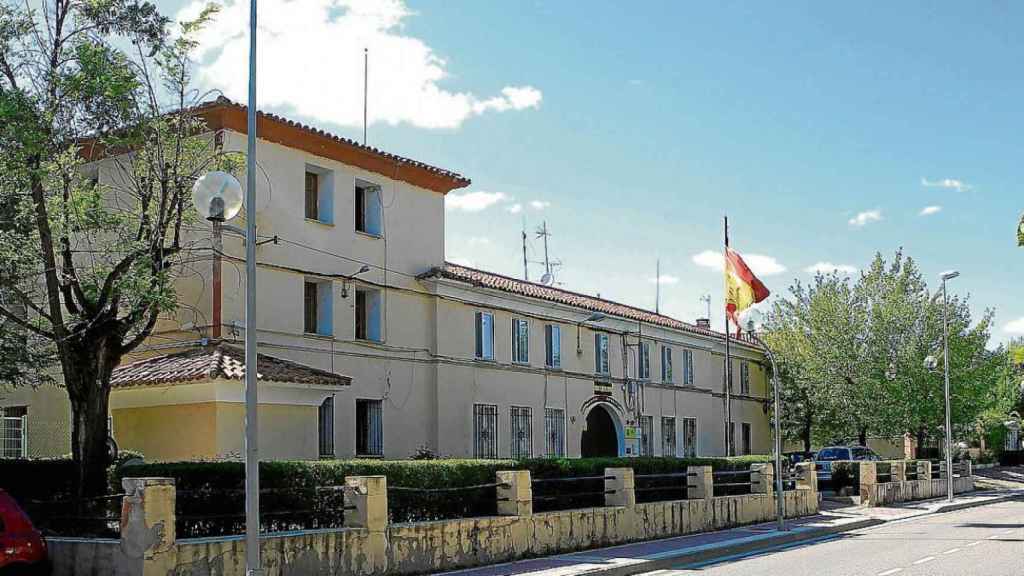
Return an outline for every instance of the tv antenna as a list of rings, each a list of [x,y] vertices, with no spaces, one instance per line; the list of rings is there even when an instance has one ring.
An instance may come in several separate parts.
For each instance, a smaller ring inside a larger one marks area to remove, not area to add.
[[[711,293],[706,293],[700,297],[700,301],[706,304],[707,308],[707,314],[706,318],[710,321],[711,315]]]
[[[536,234],[536,238],[543,238],[544,248],[544,263],[545,271],[540,280],[540,283],[546,285],[553,285],[554,281],[553,268],[563,265],[561,260],[551,261],[549,257],[548,242],[548,238],[551,234],[548,229],[545,221],[543,221],[542,226],[538,227]]]

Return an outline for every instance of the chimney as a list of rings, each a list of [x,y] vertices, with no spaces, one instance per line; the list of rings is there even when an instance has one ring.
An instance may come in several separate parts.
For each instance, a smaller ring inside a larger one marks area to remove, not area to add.
[[[706,318],[697,318],[696,323],[697,327],[705,329],[711,329],[710,323],[710,319]]]

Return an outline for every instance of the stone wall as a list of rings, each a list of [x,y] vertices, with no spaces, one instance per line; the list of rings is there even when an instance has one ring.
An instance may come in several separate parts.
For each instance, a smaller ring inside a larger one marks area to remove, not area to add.
[[[706,481],[711,477],[710,468],[700,467],[689,481],[689,499],[635,504],[632,469],[606,469],[608,501],[619,505],[533,514],[529,472],[521,471],[499,473],[499,492],[501,516],[388,525],[386,480],[382,477],[348,478],[351,490],[345,494],[353,514],[346,514],[346,528],[266,535],[261,538],[262,561],[266,576],[337,573],[365,576],[377,574],[412,574],[498,563],[523,558],[688,534],[768,521],[775,518],[775,499],[771,483],[771,465],[759,467],[752,495],[718,497],[693,497],[708,494]],[[245,542],[242,536],[179,540],[169,547],[166,538],[156,538],[140,555],[124,543],[133,539],[132,533],[123,533],[123,540],[91,544],[84,540],[50,539],[51,552],[55,560],[55,576],[105,574],[125,575],[154,574],[181,576],[245,576]],[[797,517],[818,512],[818,496],[813,469],[803,465],[797,489],[784,494],[786,517]],[[147,516],[149,523],[144,535],[153,535],[173,525],[173,519]]]
[[[860,487],[861,503],[868,506],[881,506],[897,503],[947,496],[947,474],[945,463],[941,463],[937,479],[932,477],[931,463],[927,461],[893,461],[888,463],[892,468],[891,482],[877,483],[878,474],[877,469],[879,462],[859,462],[860,470]],[[958,470],[954,470],[954,479],[953,486],[955,494],[974,491],[971,462],[964,462]],[[904,466],[916,467],[918,480],[907,480]]]

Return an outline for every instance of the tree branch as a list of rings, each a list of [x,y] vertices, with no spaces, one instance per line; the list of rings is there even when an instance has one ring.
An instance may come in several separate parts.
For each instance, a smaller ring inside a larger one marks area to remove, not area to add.
[[[149,306],[147,322],[139,333],[130,341],[122,346],[122,353],[126,354],[131,352],[151,335],[152,331],[156,324],[160,310],[155,306]]]
[[[2,305],[0,305],[0,317],[4,317],[18,325],[39,335],[52,340],[56,339],[55,335],[52,333],[35,326],[19,317],[19,316]]]

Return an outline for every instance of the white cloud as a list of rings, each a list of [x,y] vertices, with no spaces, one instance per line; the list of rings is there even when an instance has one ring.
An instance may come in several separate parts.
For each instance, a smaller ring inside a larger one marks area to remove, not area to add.
[[[284,2],[265,2],[260,9],[258,96],[260,108],[275,107],[288,108],[301,115],[345,126],[362,126],[363,113],[364,47],[369,51],[368,96],[369,123],[406,124],[424,128],[456,128],[471,117],[487,113],[539,108],[543,93],[532,85],[506,86],[498,94],[484,98],[468,91],[455,91],[443,85],[450,75],[448,62],[421,39],[405,33],[405,22],[414,14],[402,0],[307,0]],[[225,0],[221,13],[199,36],[200,47],[196,52],[198,83],[205,89],[221,89],[229,98],[245,102],[247,93],[248,51],[248,1]],[[178,13],[178,19],[191,19],[207,4],[207,0],[193,0]]]
[[[486,209],[498,203],[509,200],[511,198],[502,192],[472,191],[473,192],[455,193],[449,193],[445,198],[445,207],[449,210],[457,210],[467,212],[478,212]]]
[[[954,189],[960,192],[971,190],[972,186],[962,181],[955,179],[949,179],[949,178],[931,181],[923,177],[921,179],[921,185],[925,187],[934,187],[948,189]]]
[[[804,269],[806,273],[813,274],[821,273],[826,274],[834,271],[843,274],[849,275],[854,273],[858,270],[857,267],[851,265],[835,264],[825,261],[820,261]]]
[[[777,261],[774,257],[758,254],[741,254],[742,258],[757,276],[770,276],[780,274],[786,271],[786,267]],[[719,271],[724,270],[724,254],[720,251],[706,250],[692,256],[692,261],[697,265]]]
[[[920,212],[919,215],[922,216],[934,215],[942,210],[942,206],[936,205],[925,206]]]
[[[680,278],[672,275],[661,275],[659,283],[659,278],[653,277],[648,278],[648,282],[654,284],[671,285],[680,283]]]
[[[871,210],[858,213],[856,216],[848,221],[849,225],[853,227],[862,227],[872,222],[880,221],[882,218],[881,210]]]
[[[547,201],[534,200],[529,203],[531,207],[535,210],[543,210],[550,207],[551,203]]]
[[[522,210],[522,205],[518,203],[510,205],[506,209],[509,213],[513,214],[517,214],[521,212]]]
[[[1008,333],[1015,334],[1024,334],[1024,316],[1015,320],[1010,321],[1003,326],[1003,331]]]

